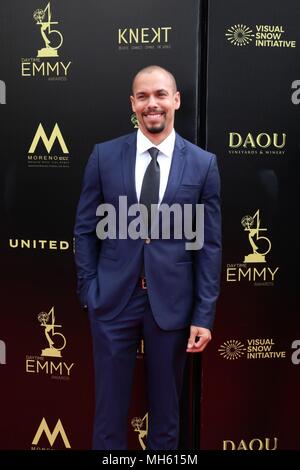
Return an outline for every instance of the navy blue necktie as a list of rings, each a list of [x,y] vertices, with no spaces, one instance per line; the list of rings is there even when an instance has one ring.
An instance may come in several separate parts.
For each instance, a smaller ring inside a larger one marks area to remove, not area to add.
[[[151,160],[147,168],[143,179],[140,197],[140,204],[146,205],[148,212],[148,233],[150,236],[151,230],[151,205],[158,205],[159,198],[160,176],[160,169],[159,164],[157,161],[157,157],[160,149],[153,147],[147,150],[151,156]]]

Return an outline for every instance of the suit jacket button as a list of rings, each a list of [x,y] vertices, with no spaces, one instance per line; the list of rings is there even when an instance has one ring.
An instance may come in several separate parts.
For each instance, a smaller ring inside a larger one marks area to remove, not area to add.
[[[148,238],[146,240],[145,238],[145,243],[148,244],[152,241],[150,240],[152,239]]]

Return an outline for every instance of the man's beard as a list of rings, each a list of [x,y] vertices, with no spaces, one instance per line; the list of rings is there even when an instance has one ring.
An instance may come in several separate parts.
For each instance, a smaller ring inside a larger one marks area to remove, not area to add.
[[[157,134],[162,132],[165,128],[165,124],[162,124],[158,127],[147,127],[147,131],[153,134]]]

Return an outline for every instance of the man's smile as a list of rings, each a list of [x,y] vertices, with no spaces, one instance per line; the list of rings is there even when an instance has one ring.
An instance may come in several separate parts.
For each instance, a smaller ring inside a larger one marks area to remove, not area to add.
[[[165,114],[164,112],[160,111],[157,111],[153,112],[147,112],[143,113],[143,117],[148,121],[155,121],[162,118]]]

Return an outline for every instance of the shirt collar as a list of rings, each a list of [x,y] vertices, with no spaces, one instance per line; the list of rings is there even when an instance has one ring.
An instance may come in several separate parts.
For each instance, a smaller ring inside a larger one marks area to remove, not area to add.
[[[173,129],[166,139],[163,140],[159,145],[155,145],[144,135],[140,129],[138,129],[137,134],[137,149],[140,154],[146,152],[149,148],[154,147],[158,148],[160,152],[161,152],[168,157],[172,157],[174,149],[175,143],[176,133],[175,135],[175,130]]]

